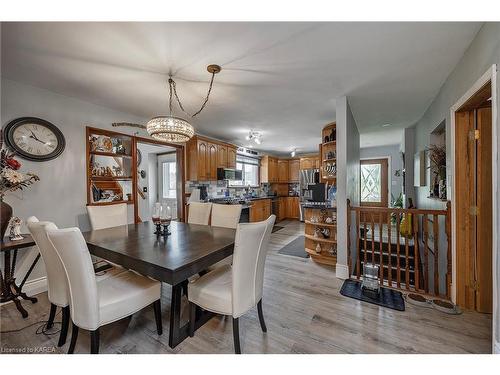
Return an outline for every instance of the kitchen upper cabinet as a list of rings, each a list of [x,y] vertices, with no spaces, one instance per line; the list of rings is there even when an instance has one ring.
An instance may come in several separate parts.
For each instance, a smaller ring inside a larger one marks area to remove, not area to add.
[[[228,147],[225,145],[218,145],[217,148],[217,167],[224,168],[226,168],[228,164]]]
[[[283,183],[287,183],[289,180],[289,164],[288,160],[279,159],[277,163],[278,167],[278,182]]]
[[[227,149],[227,167],[230,168],[236,168],[236,164],[237,148],[232,146],[228,146]]]
[[[260,169],[261,183],[274,183],[278,182],[278,159],[270,156],[264,156],[261,160]]]
[[[299,159],[291,159],[293,160],[289,160],[288,164],[289,170],[289,182],[299,182],[299,177],[300,163]]]
[[[300,168],[301,170],[306,169],[319,169],[320,165],[319,157],[317,156],[313,156],[309,157],[304,157],[300,158]]]
[[[202,137],[195,136],[186,143],[186,163],[187,169],[186,174],[188,179],[192,181],[217,181],[217,168],[235,168],[236,164],[236,149],[234,146],[207,139]]]
[[[217,179],[217,145],[212,143],[208,143],[207,164],[207,177],[209,181],[216,181]]]

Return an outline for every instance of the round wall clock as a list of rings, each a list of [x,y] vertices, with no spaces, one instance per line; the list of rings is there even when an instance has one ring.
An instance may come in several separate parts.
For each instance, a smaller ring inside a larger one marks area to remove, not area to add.
[[[61,131],[53,124],[43,119],[32,117],[23,117],[14,120],[7,124],[4,130],[5,143],[21,157],[28,160],[35,161],[45,161],[53,159],[59,156],[63,151],[65,147],[65,139]]]

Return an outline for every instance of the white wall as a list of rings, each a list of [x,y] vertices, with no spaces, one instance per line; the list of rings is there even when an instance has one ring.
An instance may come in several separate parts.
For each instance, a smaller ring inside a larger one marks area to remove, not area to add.
[[[446,142],[447,150],[451,150],[451,126],[450,109],[485,72],[494,64],[500,65],[500,23],[485,23],[460,61],[444,83],[439,92],[421,119],[417,122],[415,138],[416,151],[423,150],[429,143],[431,131],[444,120],[446,121],[446,131],[447,137]],[[500,309],[499,305],[500,295],[499,281],[500,267],[500,258],[498,254],[500,246],[500,236],[497,236],[494,252],[494,291],[493,344],[496,352],[500,354]],[[442,208],[443,204],[433,200],[427,199],[428,191],[428,186],[417,188],[417,203],[419,208]],[[452,172],[450,168],[452,155],[448,152],[447,159],[448,192],[452,195],[451,178]],[[500,214],[500,199],[497,199],[497,204],[494,212],[498,218]],[[496,97],[499,98],[500,86],[497,74],[496,91]],[[497,124],[499,123],[499,103],[497,98],[497,106],[496,110]],[[496,143],[498,149],[500,145],[500,140],[497,133]],[[498,190],[493,195],[498,197]]]
[[[43,162],[32,162],[19,159],[22,163],[22,171],[31,171],[37,174],[41,180],[22,193],[17,192],[6,197],[5,201],[13,207],[13,214],[24,220],[33,214],[40,219],[54,221],[59,227],[79,226],[83,231],[90,228],[85,208],[87,202],[86,189],[85,126],[112,129],[111,122],[122,121],[144,123],[145,119],[140,118],[34,87],[2,78],[1,117],[2,127],[15,118],[26,116],[38,117],[54,123],[63,133],[66,139],[66,147],[62,155],[54,160]],[[36,250],[20,251],[17,270],[17,275],[23,275],[36,255]],[[46,275],[41,261],[29,279],[34,280],[42,278]],[[131,134],[135,131],[120,127],[119,132]],[[133,209],[131,204],[129,210],[129,220],[133,222]],[[41,286],[44,282],[40,281],[37,285]]]
[[[337,151],[337,247],[338,245],[337,257],[336,276],[344,279],[349,277],[348,266],[347,248],[348,244],[347,221],[347,199],[350,199],[351,205],[355,206],[359,205],[360,193],[360,169],[359,165],[360,157],[360,153],[359,132],[350,108],[347,97],[342,97],[336,100]]]

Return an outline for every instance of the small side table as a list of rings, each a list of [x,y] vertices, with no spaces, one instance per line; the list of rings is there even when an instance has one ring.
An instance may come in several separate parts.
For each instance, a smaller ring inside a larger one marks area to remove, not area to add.
[[[21,304],[19,298],[30,301],[34,303],[38,302],[37,298],[27,296],[22,290],[23,287],[38,261],[40,257],[40,253],[39,252],[23,279],[19,285],[16,284],[14,275],[17,258],[18,250],[36,246],[30,234],[23,234],[23,240],[12,241],[5,237],[0,243],[0,252],[4,252],[4,272],[0,271],[1,293],[0,302],[4,302],[13,301],[23,318],[28,317],[28,313]]]

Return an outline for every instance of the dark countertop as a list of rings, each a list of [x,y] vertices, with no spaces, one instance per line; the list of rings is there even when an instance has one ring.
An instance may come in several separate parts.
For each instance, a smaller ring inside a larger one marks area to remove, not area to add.
[[[338,208],[336,207],[332,207],[331,205],[327,204],[320,204],[322,205],[314,204],[310,204],[306,203],[302,205],[304,207],[302,208],[319,209],[330,209],[335,210]]]

